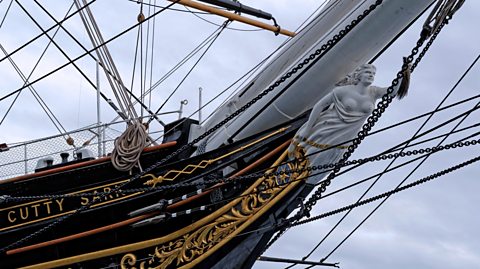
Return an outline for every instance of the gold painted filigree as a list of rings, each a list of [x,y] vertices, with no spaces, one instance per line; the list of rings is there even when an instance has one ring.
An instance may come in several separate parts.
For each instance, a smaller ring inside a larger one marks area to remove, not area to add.
[[[286,157],[286,151],[273,166],[278,166],[277,171],[284,171],[289,172],[284,174],[265,176],[260,178],[245,192],[241,198],[236,199],[232,207],[225,213],[214,219],[205,225],[174,239],[155,247],[154,253],[148,263],[150,268],[160,269],[173,268],[190,268],[208,256],[246,228],[269,208],[281,198],[284,194],[290,190],[289,186],[297,184],[299,180],[308,177],[308,172],[295,172],[308,166],[308,161],[304,156],[304,150],[297,147],[294,154],[297,161],[290,163],[279,165]],[[271,170],[266,173],[269,174],[274,171]]]
[[[126,254],[128,255],[124,255],[120,263],[120,265],[121,269],[137,269],[134,265],[137,263],[137,257],[133,254]],[[146,269],[145,268],[145,261],[143,261],[140,263],[140,267],[138,269]]]
[[[204,169],[213,163],[214,163],[232,155],[242,151],[275,135],[283,132],[290,127],[285,127],[278,130],[260,138],[246,145],[242,146],[219,157],[213,159],[200,161],[198,164],[189,164],[181,170],[172,170],[168,171],[165,175],[161,176],[156,176],[152,174],[147,174],[141,177],[144,178],[151,178],[145,182],[144,185],[148,185],[154,187],[164,181],[174,181],[179,177],[183,175],[189,175],[200,169]]]

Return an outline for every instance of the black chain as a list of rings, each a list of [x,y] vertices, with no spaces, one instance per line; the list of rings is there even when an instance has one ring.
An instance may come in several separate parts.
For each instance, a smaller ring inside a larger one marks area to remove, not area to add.
[[[343,162],[342,167],[353,165],[364,164],[372,162],[387,160],[403,157],[409,157],[419,155],[436,153],[441,151],[471,146],[480,145],[480,139],[477,140],[461,141],[445,145],[428,148],[417,149],[409,151],[404,151],[396,153],[384,154]],[[267,177],[285,175],[290,175],[295,173],[299,174],[306,171],[310,172],[315,171],[325,172],[334,168],[338,163],[332,163],[291,170],[282,170],[268,173],[258,172],[243,176],[228,178],[215,178],[206,180],[201,184],[210,185],[217,183],[226,183],[262,177]],[[89,197],[97,197],[103,194],[107,196],[112,194],[111,190],[110,192],[60,194],[31,196],[13,197],[5,195],[0,197],[0,203],[7,202],[19,202],[32,200],[70,198]],[[174,189],[197,186],[197,182],[182,182],[174,184],[156,187],[154,188],[148,187],[119,190],[118,193],[125,194],[143,192],[150,192]],[[186,196],[195,195],[198,192],[192,192]],[[299,160],[293,160],[287,162],[294,162]],[[305,178],[300,179],[304,180]]]
[[[427,36],[422,34],[408,57],[404,58],[404,62],[401,69],[397,74],[396,78],[392,82],[391,86],[387,89],[387,93],[382,97],[382,101],[378,103],[372,114],[359,132],[357,136],[342,157],[333,170],[321,184],[307,202],[301,206],[302,210],[299,210],[296,215],[282,223],[278,232],[269,242],[264,250],[265,251],[282,236],[289,227],[296,226],[293,224],[299,222],[301,218],[310,216],[310,212],[317,202],[321,199],[322,195],[340,170],[342,166],[342,163],[346,162],[361,142],[365,138],[386,109],[393,100],[394,96],[392,94],[395,86],[397,86],[404,73],[409,67],[408,65],[413,62],[414,56],[418,53],[419,49],[426,40]],[[420,62],[444,26],[445,26],[452,17],[447,17],[442,22],[412,65],[409,71],[413,72]]]
[[[421,52],[418,57],[412,65],[411,69],[410,69],[412,73],[414,71],[420,62],[421,60],[425,55],[428,50],[435,40],[442,29],[448,22],[449,19],[446,19],[441,23],[433,35],[432,35],[427,43]]]
[[[423,35],[417,42],[415,47],[411,50],[411,54],[407,57],[406,57],[401,69],[397,74],[396,78],[392,81],[392,85],[387,89],[387,93],[382,97],[382,101],[377,106],[377,107],[359,132],[357,138],[353,139],[352,143],[342,157],[342,158],[338,163],[340,164],[348,160],[358,146],[368,134],[385,110],[393,100],[394,96],[392,96],[395,87],[403,77],[404,72],[409,68],[409,64],[413,62],[413,58],[417,54],[419,49],[425,41]],[[320,186],[310,199],[304,205],[305,210],[298,212],[307,217],[313,207],[321,197],[321,195],[331,183],[331,180],[335,178],[337,173],[340,171],[341,166],[337,165],[334,169],[328,176],[326,181],[322,184]],[[420,62],[448,20],[446,19],[438,28],[436,32],[432,36],[411,67],[409,71],[413,72]],[[296,218],[304,216],[296,216]]]
[[[289,225],[289,227],[293,227],[301,225],[341,213],[342,212],[348,211],[360,206],[388,197],[394,194],[419,185],[435,179],[457,170],[474,163],[480,160],[480,157],[476,157],[474,158],[462,163],[441,171],[406,185],[392,190],[376,196],[363,200],[341,208],[316,216],[299,221]]]
[[[184,145],[161,160],[132,177],[129,181],[122,184],[113,189],[110,194],[119,192],[120,189],[137,180],[143,176],[194,145],[214,132],[240,114],[278,87],[288,79],[301,70],[311,62],[315,62],[319,59],[318,56],[322,56],[336,44],[373,10],[384,1],[382,0],[378,0],[361,14],[342,30],[318,49],[306,58],[295,67],[280,78],[274,83],[242,107],[201,135],[189,143]],[[100,200],[105,197],[108,193],[99,194],[99,199],[93,199],[87,204],[77,209],[71,214],[63,216],[59,218],[50,224],[35,232],[1,249],[0,248],[0,253],[3,253],[28,241],[50,229],[51,229],[67,219],[80,213],[89,208],[98,200]]]

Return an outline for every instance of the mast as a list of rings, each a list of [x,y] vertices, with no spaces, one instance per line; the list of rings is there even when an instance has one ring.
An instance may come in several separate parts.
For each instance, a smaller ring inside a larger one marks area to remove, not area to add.
[[[97,94],[97,138],[98,146],[97,144],[98,153],[98,157],[102,157],[102,136],[101,131],[101,118],[100,91],[100,87],[99,68],[99,63],[97,60],[96,65],[96,74]]]

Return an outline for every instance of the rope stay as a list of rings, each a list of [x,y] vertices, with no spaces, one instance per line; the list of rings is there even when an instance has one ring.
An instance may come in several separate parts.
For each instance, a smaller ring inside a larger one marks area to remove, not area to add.
[[[450,20],[454,13],[460,9],[463,4],[464,4],[465,0],[439,0],[434,8],[424,23],[423,28],[422,35],[428,37],[437,31],[441,26],[445,20]]]
[[[158,114],[161,110],[180,87],[203,58],[212,46],[223,31],[227,25],[232,21],[230,20],[226,20],[219,29],[216,30],[216,34],[210,42],[204,51],[193,65],[175,88],[156,111],[155,114]],[[152,119],[151,117],[148,121],[148,123],[150,123]]]
[[[2,62],[9,57],[10,57],[17,53],[24,48],[38,39],[44,35],[51,30],[60,25],[71,18],[75,15],[81,11],[77,10],[71,14],[60,21],[55,23],[54,25],[50,27],[44,32],[37,35],[37,36],[23,44],[23,45],[17,48],[11,52],[6,56],[0,59],[0,62]],[[88,4],[81,9],[82,10],[88,6],[92,4],[98,0],[93,0],[89,2],[88,3]],[[1,98],[0,97],[0,101],[5,98],[5,96]],[[16,91],[12,93],[14,94]]]
[[[111,55],[106,45],[104,45],[95,50],[98,63],[103,67],[108,82],[117,100],[120,112],[124,114],[126,118],[123,119],[132,119],[137,117],[135,110],[130,107],[131,103],[130,99],[124,89],[126,88],[118,71]],[[94,47],[97,47],[101,44],[106,43],[102,35],[94,17],[89,7],[82,9],[80,9],[86,5],[86,0],[74,0],[75,5],[80,12],[79,13],[81,19],[84,25],[91,42]]]
[[[480,57],[480,53],[462,75],[437,106],[434,110],[434,112],[438,112],[447,99],[453,92],[466,76],[475,65]],[[353,208],[345,213],[342,217],[325,235],[318,243],[303,259],[306,259],[312,255],[315,251],[333,232],[346,218],[353,210]],[[381,178],[388,170],[398,158],[394,158],[380,174],[365,191],[358,199],[357,202],[360,202],[367,194],[378,182]],[[436,113],[432,113],[421,125],[409,140],[404,144],[400,150],[402,153],[408,146],[415,146],[410,144],[418,135],[422,129],[423,129],[433,116]],[[355,231],[367,220],[377,209],[376,207],[370,214],[368,214],[367,218],[363,220],[359,226],[358,226],[343,240],[327,255],[323,259],[325,260],[332,255],[334,251],[338,249],[341,244]],[[441,141],[443,141],[451,134],[455,132],[455,129],[444,135],[445,139]],[[440,128],[440,126],[435,126],[437,127],[431,128],[434,130]],[[473,111],[468,111],[466,115],[467,115]],[[432,39],[436,38],[435,34]],[[436,146],[438,146],[443,142],[441,142]],[[426,48],[430,46],[428,44]],[[419,63],[416,61],[417,65]],[[403,182],[399,185],[401,186]]]
[[[206,132],[190,143],[181,147],[181,148],[156,163],[150,167],[132,177],[128,182],[117,187],[107,194],[115,193],[128,184],[138,179],[143,175],[149,172],[164,163],[189,147],[207,136],[219,128],[239,114],[250,107],[254,103],[263,97],[288,79],[294,72],[290,71],[284,76],[259,95],[246,105],[235,112],[229,117],[224,120],[211,129]],[[23,239],[0,250],[1,253],[15,246],[23,243],[54,227],[66,219],[83,211],[90,207],[94,202],[92,202],[78,209],[73,213],[60,218],[54,222],[38,231]],[[334,45],[344,36],[359,22],[364,18],[360,18],[350,25],[349,29],[340,34],[335,36],[334,40],[328,44],[330,46]],[[323,52],[326,52],[329,47],[326,45],[313,54],[313,59],[318,56],[323,56]],[[368,15],[377,6],[373,5],[368,9],[364,16]],[[310,61],[306,61],[297,68],[302,69],[306,65],[310,63]],[[384,99],[391,102],[390,96],[388,96]],[[380,5],[382,1],[377,1],[376,5]],[[400,79],[402,77],[397,75]],[[393,81],[392,84],[396,84]],[[413,60],[413,55],[411,61]],[[386,106],[388,106],[388,102]]]
[[[334,46],[371,12],[384,1],[377,0],[375,4],[370,6],[364,13],[360,15],[342,30],[331,39],[297,65],[262,92],[242,107],[237,110],[220,122],[189,143],[183,146],[147,168],[131,177],[128,181],[115,187],[110,193],[116,193],[129,184],[136,181],[143,176],[194,145],[210,135],[229,122],[279,86],[290,78],[291,76],[304,68],[308,71],[308,66],[313,64]],[[86,210],[96,203],[98,199],[92,199],[91,201],[69,214],[62,216],[46,226],[27,236],[0,249],[1,254],[13,248],[23,244],[64,222],[66,220]],[[77,57],[73,62],[93,51],[117,38],[137,26],[139,24],[135,24],[127,29],[86,53]],[[68,63],[53,71],[31,83],[34,83],[55,72],[68,65]],[[167,9],[162,9],[146,19],[147,20],[162,12]],[[167,7],[169,7],[181,0],[175,0]],[[100,200],[104,198],[105,194],[99,196]]]
[[[387,196],[365,217],[359,225],[358,225],[348,234],[346,238],[339,243],[326,257],[327,258],[343,244],[364,222],[369,219],[369,217],[373,215],[386,201],[389,197],[390,196]],[[457,130],[457,129],[472,112],[476,109],[480,108],[480,102],[478,102],[474,107],[474,108],[466,113],[464,113],[463,117],[454,127],[438,144],[439,145],[445,141],[449,136],[451,134]],[[401,181],[397,186],[396,189],[401,187],[406,181],[430,156],[430,154],[426,154],[428,155],[424,156],[422,161],[408,174],[406,178]]]
[[[411,183],[394,189],[376,196],[366,199],[357,202],[341,208],[302,220],[290,225],[290,227],[293,227],[309,223],[318,220],[341,213],[360,206],[388,197],[392,195],[400,192],[417,186],[424,183],[428,182],[455,171],[477,162],[480,161],[480,156],[476,157],[441,171],[418,180]]]
[[[431,154],[458,148],[480,145],[480,139],[475,140],[459,141],[441,146],[411,150],[396,153],[382,154],[360,159],[347,161],[340,165],[344,167],[354,165],[362,165],[367,163],[388,160],[401,157],[402,158],[420,155],[420,158],[425,156],[425,154]],[[320,171],[316,174],[312,174],[307,177],[311,177],[325,173],[324,169],[333,169],[337,164],[324,164],[288,171],[280,171],[265,173],[270,167],[260,171],[242,176],[226,178],[214,178],[206,180],[204,184],[209,185],[217,183],[228,183],[245,180],[254,179],[263,176],[268,177],[273,176],[290,175],[293,173],[301,173],[307,171]],[[19,202],[27,200],[48,199],[53,199],[77,197],[83,197],[98,196],[103,194],[107,195],[111,195],[112,191],[107,192],[84,193],[74,194],[65,194],[43,195],[18,197],[6,196],[4,202]],[[140,192],[158,192],[175,189],[198,186],[197,182],[181,182],[175,184],[153,187],[133,188],[120,190],[117,192],[125,194]],[[351,186],[357,185],[375,177],[375,175],[352,184]],[[189,197],[198,193],[196,191],[185,195]],[[321,198],[332,195],[330,193]],[[301,178],[300,181],[306,178]],[[419,159],[412,159],[415,161]],[[284,164],[284,163],[278,165],[280,166]],[[389,172],[394,170],[392,168]]]
[[[387,93],[382,97],[382,101],[379,102],[376,107],[359,132],[357,138],[353,139],[353,143],[344,154],[338,163],[339,164],[348,160],[348,159],[373,127],[385,110],[393,100],[394,96],[392,96],[394,88],[404,76],[403,74],[409,69],[408,71],[413,72],[438,34],[444,26],[452,17],[454,13],[448,13],[450,14],[438,22],[438,26],[433,34],[424,30],[423,30],[416,44],[408,57],[404,57],[404,61],[401,69],[393,80],[391,86],[387,88]],[[310,212],[315,204],[321,199],[322,195],[340,170],[341,166],[337,165],[309,199],[308,201],[302,203],[299,211],[292,217],[286,220],[286,223],[269,242],[264,250],[264,252],[277,240],[281,237],[286,230],[294,223],[298,222],[304,217],[309,217]],[[418,54],[419,50],[430,37],[429,42],[414,62],[414,56]]]
[[[49,42],[34,66],[27,78],[23,73],[18,67],[3,47],[1,48],[3,52],[21,78],[23,82],[27,87],[35,98],[54,125],[61,135],[68,133],[61,123],[35,89],[32,84],[28,83],[30,78],[51,44],[54,44],[59,51],[69,60],[71,59],[68,56],[64,51],[54,40],[54,38],[60,29],[60,27],[64,29],[61,23],[58,26],[53,36],[50,36],[24,7],[19,1],[16,1],[17,4],[26,14],[34,23],[48,38]],[[67,143],[67,144],[76,148],[74,144],[74,140],[70,136],[64,137]],[[81,70],[77,65],[73,64],[76,69],[88,80],[88,78]],[[73,7],[73,3],[66,13],[65,17],[67,17]],[[21,92],[19,91],[14,101],[17,99]],[[7,115],[5,113],[4,120]],[[11,107],[13,106],[13,102]]]

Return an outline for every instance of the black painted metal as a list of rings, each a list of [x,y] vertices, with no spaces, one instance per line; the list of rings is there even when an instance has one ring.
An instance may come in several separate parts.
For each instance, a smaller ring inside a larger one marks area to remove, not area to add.
[[[226,8],[229,9],[254,16],[268,20],[272,20],[272,16],[271,14],[258,9],[253,8],[249,6],[241,4],[241,3],[228,0],[199,0],[199,1]]]

